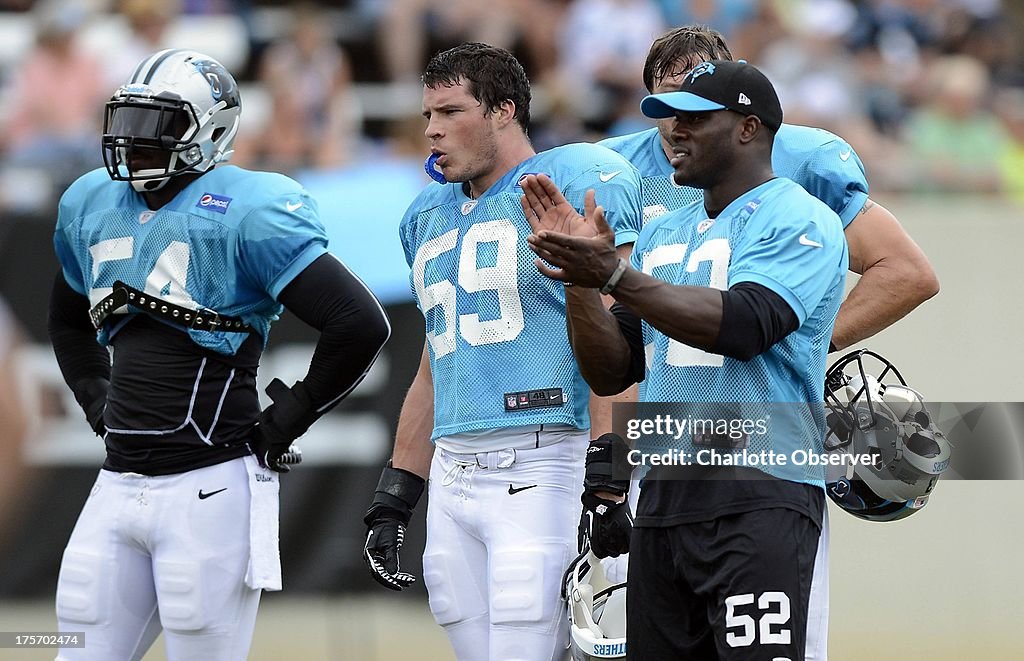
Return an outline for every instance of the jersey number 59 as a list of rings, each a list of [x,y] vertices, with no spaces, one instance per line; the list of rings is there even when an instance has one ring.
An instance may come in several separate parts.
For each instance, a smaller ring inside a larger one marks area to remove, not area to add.
[[[436,360],[454,351],[457,345],[456,331],[472,346],[478,346],[513,340],[521,333],[525,325],[522,304],[518,288],[517,229],[510,219],[501,219],[474,224],[468,229],[462,239],[458,262],[457,286],[467,293],[494,291],[497,296],[500,314],[497,318],[483,321],[477,313],[457,315],[456,300],[456,285],[447,279],[425,286],[425,272],[427,262],[457,248],[459,229],[453,229],[423,244],[416,254],[412,269],[414,286],[423,314],[428,317],[430,310],[438,306],[444,321],[444,329],[440,332],[433,328],[428,329],[427,336]],[[496,261],[493,266],[478,267],[478,246],[483,243],[495,243],[497,247]]]

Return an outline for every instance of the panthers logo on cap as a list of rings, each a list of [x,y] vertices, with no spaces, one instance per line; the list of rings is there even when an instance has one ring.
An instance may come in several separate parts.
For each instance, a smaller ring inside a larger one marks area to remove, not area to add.
[[[690,71],[689,76],[689,81],[691,84],[700,76],[704,74],[714,75],[715,69],[715,64],[706,61],[699,64]]]

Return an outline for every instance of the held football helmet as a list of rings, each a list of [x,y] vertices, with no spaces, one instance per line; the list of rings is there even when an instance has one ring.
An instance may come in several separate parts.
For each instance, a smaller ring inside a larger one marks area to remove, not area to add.
[[[217,61],[196,51],[181,49],[168,49],[152,55],[137,66],[129,82],[117,89],[106,105],[102,141],[104,163],[111,179],[130,182],[136,191],[148,192],[160,189],[173,177],[188,172],[203,172],[230,158],[232,144],[237,132],[241,108],[238,87],[232,75]]]
[[[569,565],[563,580],[563,597],[566,601],[570,627],[570,649],[572,661],[621,660],[626,657],[626,583],[612,583],[607,579],[601,562],[588,548]]]
[[[828,465],[826,472],[826,492],[836,504],[857,517],[873,521],[890,521],[905,518],[923,508],[943,472],[949,467],[952,446],[934,423],[920,394],[909,386],[895,366],[877,353],[864,349],[844,355],[826,373],[825,401],[827,407],[825,449],[827,453],[843,453],[848,461],[840,465]],[[881,365],[870,370],[866,363],[871,358]]]

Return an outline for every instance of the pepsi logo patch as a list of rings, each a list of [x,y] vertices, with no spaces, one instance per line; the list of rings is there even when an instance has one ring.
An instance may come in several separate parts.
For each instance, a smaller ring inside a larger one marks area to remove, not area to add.
[[[216,212],[222,214],[226,213],[232,198],[209,193],[204,193],[198,202],[196,207],[207,210]]]

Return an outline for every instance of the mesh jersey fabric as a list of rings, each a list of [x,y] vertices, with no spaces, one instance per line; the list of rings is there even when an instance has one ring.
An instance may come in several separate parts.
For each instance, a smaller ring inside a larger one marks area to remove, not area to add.
[[[738,197],[715,219],[706,218],[702,202],[696,202],[647,223],[633,249],[632,267],[673,284],[725,289],[739,282],[754,282],[772,289],[788,303],[799,319],[800,327],[765,352],[746,362],[706,352],[671,339],[645,322],[643,326],[647,372],[640,389],[640,402],[672,402],[672,416],[686,419],[768,420],[764,433],[747,433],[750,453],[768,452],[790,456],[797,450],[820,452],[824,421],[823,386],[828,343],[842,295],[848,259],[844,235],[834,213],[792,181],[778,177]],[[819,471],[791,466],[786,470],[764,469],[777,477],[821,484]],[[689,433],[676,438],[664,437],[653,450],[665,451],[665,443],[694,457],[700,449]]]
[[[522,212],[518,182],[526,174],[547,173],[574,207],[582,214],[585,192],[592,187],[620,246],[635,241],[641,226],[639,178],[634,167],[610,150],[592,144],[573,144],[542,152],[512,168],[476,200],[466,197],[461,183],[430,184],[409,207],[400,226],[400,236],[410,268],[413,294],[426,322],[426,334],[434,386],[435,423],[432,438],[469,431],[538,424],[565,424],[584,429],[589,427],[588,401],[590,392],[577,367],[567,338],[563,285],[540,274],[525,238],[532,232]],[[564,404],[549,407],[506,410],[507,395],[525,391],[562,388]]]
[[[103,168],[85,174],[69,187],[60,200],[54,243],[65,279],[74,290],[89,298],[93,306],[110,292],[116,280],[183,307],[212,310],[224,316],[239,316],[256,328],[265,344],[271,324],[283,309],[275,297],[298,273],[326,252],[327,238],[315,201],[294,180],[279,174],[249,171],[233,166],[219,166],[193,181],[168,204],[154,212],[127,183],[111,181]],[[198,346],[232,356],[246,339],[246,334],[199,330],[186,331]],[[136,309],[128,308],[129,313],[110,316],[98,338],[105,345]]]

